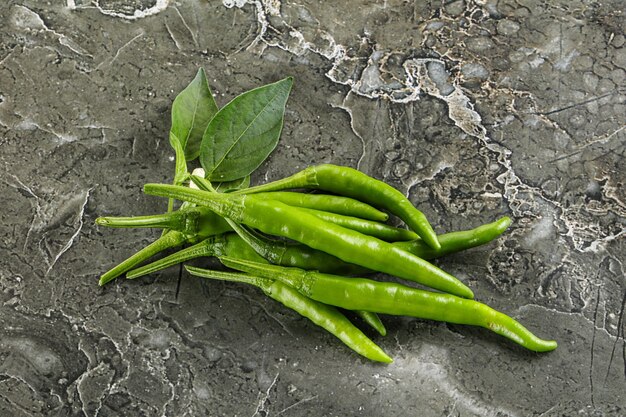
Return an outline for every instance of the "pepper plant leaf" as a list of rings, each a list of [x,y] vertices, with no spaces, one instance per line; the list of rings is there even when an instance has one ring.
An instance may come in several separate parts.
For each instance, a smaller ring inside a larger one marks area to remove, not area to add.
[[[202,140],[200,155],[200,162],[206,173],[206,178],[212,181],[224,182],[238,179],[247,176],[257,168],[267,157],[276,146],[282,129],[286,102],[294,80],[290,77],[277,82],[254,89],[242,94],[234,99],[219,111],[212,119],[207,127]]]
[[[200,68],[195,77],[191,82],[176,98],[173,103],[171,112],[172,122],[170,139],[172,135],[178,139],[185,152],[186,159],[190,161],[198,157],[200,153],[200,147],[203,135],[210,121],[218,111],[217,105],[214,99],[207,80],[204,70]]]

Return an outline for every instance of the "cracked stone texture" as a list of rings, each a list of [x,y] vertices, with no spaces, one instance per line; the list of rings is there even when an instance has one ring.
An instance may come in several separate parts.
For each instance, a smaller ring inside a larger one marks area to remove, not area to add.
[[[626,414],[625,274],[626,242],[625,48],[623,2],[509,0],[436,2],[370,1],[348,2],[278,1],[73,0],[49,2],[10,0],[0,3],[0,134],[3,206],[0,227],[0,416],[137,416],[444,416],[617,416]],[[156,213],[164,210],[164,201],[141,194],[144,182],[170,182],[174,163],[167,139],[171,102],[200,66],[205,67],[220,106],[245,90],[291,75],[296,78],[279,147],[253,177],[255,183],[276,179],[314,163],[331,162],[356,167],[399,188],[428,215],[438,232],[473,227],[503,215],[512,216],[513,226],[499,241],[437,262],[472,286],[478,299],[517,318],[539,335],[557,339],[561,346],[550,354],[532,354],[482,329],[396,317],[383,317],[390,334],[374,338],[396,361],[388,366],[366,362],[320,329],[251,288],[184,277],[177,297],[178,269],[134,281],[119,280],[103,288],[97,287],[97,276],[158,236],[155,230],[109,230],[93,226],[96,216]]]

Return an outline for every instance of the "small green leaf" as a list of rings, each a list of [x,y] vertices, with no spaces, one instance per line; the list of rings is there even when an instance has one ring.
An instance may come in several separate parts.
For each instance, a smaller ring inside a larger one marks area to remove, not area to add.
[[[247,188],[250,186],[250,181],[251,179],[249,175],[243,177],[243,178],[231,181],[225,182],[218,182],[213,184],[216,191],[224,193],[228,193],[234,191]]]
[[[250,174],[262,163],[276,146],[282,129],[285,106],[294,79],[290,77],[280,81],[247,92],[235,98],[217,113],[208,125],[203,137],[200,154],[200,162],[206,173],[206,177],[212,181],[222,182],[235,180]]]
[[[185,152],[186,158],[190,161],[198,157],[200,152],[200,146],[204,132],[211,119],[218,112],[218,108],[212,95],[204,70],[200,68],[195,77],[191,82],[175,99],[172,106],[172,119],[171,134],[178,138]]]

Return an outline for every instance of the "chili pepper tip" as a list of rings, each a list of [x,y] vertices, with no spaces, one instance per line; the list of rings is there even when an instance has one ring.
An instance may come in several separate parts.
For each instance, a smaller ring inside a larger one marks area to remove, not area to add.
[[[505,231],[511,224],[512,222],[511,218],[507,216],[504,216],[497,221],[499,227],[498,228],[498,232],[501,233]]]

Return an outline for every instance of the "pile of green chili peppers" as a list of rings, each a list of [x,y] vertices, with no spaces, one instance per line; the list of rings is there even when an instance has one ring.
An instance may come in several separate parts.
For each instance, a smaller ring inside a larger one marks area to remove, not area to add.
[[[427,260],[487,243],[501,235],[511,223],[508,217],[469,230],[437,235],[423,214],[399,191],[387,184],[348,167],[325,164],[307,168],[289,177],[254,187],[217,192],[209,181],[198,175],[189,175],[189,185],[145,184],[144,193],[182,201],[180,209],[159,215],[132,217],[100,217],[96,224],[113,227],[152,227],[164,229],[162,236],[101,276],[100,286],[125,273],[127,278],[132,279],[199,257],[217,256],[228,270],[210,270],[186,266],[188,273],[199,277],[250,284],[259,287],[265,294],[309,319],[334,335],[356,352],[373,361],[389,363],[393,360],[345,316],[338,308],[352,311],[384,337],[386,330],[377,313],[399,315],[484,327],[532,351],[545,352],[557,348],[556,341],[540,339],[512,318],[474,299],[473,291],[457,279]],[[384,282],[364,277],[377,272],[388,274],[438,291],[430,291],[394,282]],[[151,263],[139,266],[151,257],[167,249],[184,246],[181,250]],[[409,229],[388,226],[389,215],[397,216]]]

